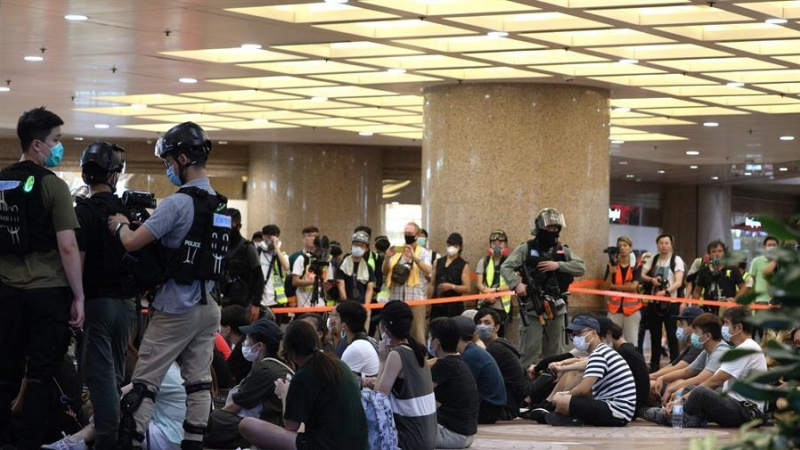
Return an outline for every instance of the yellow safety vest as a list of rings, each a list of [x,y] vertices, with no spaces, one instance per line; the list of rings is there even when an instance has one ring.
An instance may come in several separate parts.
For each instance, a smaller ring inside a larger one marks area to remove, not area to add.
[[[495,271],[494,267],[495,265],[492,257],[487,255],[488,261],[486,265],[485,276],[486,286],[490,287],[494,282]],[[510,313],[511,307],[511,296],[510,295],[506,296],[503,296],[500,298],[503,309],[506,313]],[[499,285],[501,290],[507,290],[507,284],[502,276],[498,275],[499,277]]]
[[[283,277],[279,274],[279,263],[277,252],[274,257],[272,262],[273,266],[272,275],[275,298],[276,303],[279,305],[286,305],[288,302],[285,291],[284,281]]]

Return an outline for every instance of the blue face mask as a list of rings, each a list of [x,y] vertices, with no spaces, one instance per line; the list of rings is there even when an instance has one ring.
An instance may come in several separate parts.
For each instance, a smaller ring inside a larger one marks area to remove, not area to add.
[[[174,167],[175,166],[171,165],[167,168],[166,173],[167,177],[172,184],[179,187],[183,184],[179,177],[180,176],[175,173]]]
[[[425,247],[426,243],[426,238],[424,237],[421,237],[417,238],[417,244],[422,247]]]
[[[705,341],[700,342],[700,338],[697,334],[693,333],[692,332],[691,338],[691,342],[694,348],[702,348],[703,345]]]
[[[721,329],[721,334],[724,341],[730,342],[731,338],[736,335],[740,333],[739,332],[732,334],[730,332],[730,327],[724,325]]]
[[[46,157],[45,162],[45,167],[49,168],[53,168],[58,166],[63,158],[64,148],[61,142],[59,142],[50,149],[51,155]]]
[[[680,327],[676,329],[675,335],[677,339],[679,342],[683,342],[685,339],[685,332],[683,328]]]

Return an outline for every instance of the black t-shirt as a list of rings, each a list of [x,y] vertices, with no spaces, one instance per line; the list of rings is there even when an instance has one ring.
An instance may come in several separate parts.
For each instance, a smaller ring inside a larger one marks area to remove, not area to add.
[[[507,393],[507,406],[517,410],[525,397],[525,388],[527,384],[527,377],[521,365],[520,356],[517,350],[513,348],[512,344],[504,339],[498,338],[489,344],[486,349],[489,354],[493,357],[499,368],[503,378]]]
[[[347,275],[340,267],[335,270],[335,279],[344,281],[344,289],[348,300],[354,300],[363,304],[366,297],[367,285],[369,283],[375,283],[376,279],[374,270],[369,265],[363,258],[360,262],[353,261],[353,275]],[[365,264],[368,270],[368,280],[366,284],[357,280],[357,275],[361,264]]]
[[[230,355],[227,360],[227,364],[231,375],[237,383],[242,381],[247,376],[251,369],[252,363],[246,360],[243,355],[241,349],[247,336],[242,336],[242,337],[232,350]]]
[[[431,368],[432,381],[436,385],[434,392],[436,400],[440,405],[437,411],[437,423],[454,432],[466,436],[477,434],[477,424],[479,405],[479,397],[476,382],[469,368],[464,362],[459,355],[450,355],[438,360]]]
[[[636,387],[637,407],[641,407],[645,406],[649,396],[650,384],[648,366],[642,354],[636,348],[633,344],[626,342],[616,349],[616,350],[628,364],[632,373]]]
[[[700,354],[703,351],[702,348],[697,348],[690,344],[674,359],[669,363],[674,366],[683,361],[689,364],[691,364]]]
[[[736,296],[737,287],[744,282],[739,268],[732,266],[725,266],[720,270],[715,270],[709,265],[705,265],[698,273],[696,286],[703,289],[703,298],[709,300],[732,298]]]

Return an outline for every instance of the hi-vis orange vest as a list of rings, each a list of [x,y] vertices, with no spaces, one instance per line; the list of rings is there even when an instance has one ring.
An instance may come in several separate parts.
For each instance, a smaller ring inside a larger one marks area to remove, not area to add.
[[[620,308],[624,316],[629,316],[642,308],[642,300],[635,298],[609,296],[607,303],[608,312],[614,314],[620,312]],[[614,272],[612,284],[617,285],[623,285],[633,280],[634,267],[629,267],[624,278],[622,276],[622,272],[621,267]]]

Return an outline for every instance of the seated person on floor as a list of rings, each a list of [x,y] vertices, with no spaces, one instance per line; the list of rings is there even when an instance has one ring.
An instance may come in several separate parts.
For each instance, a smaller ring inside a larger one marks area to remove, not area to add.
[[[707,422],[712,422],[724,427],[738,427],[755,419],[763,419],[765,408],[764,402],[750,399],[731,389],[734,383],[745,378],[753,371],[765,372],[767,368],[765,356],[761,348],[751,337],[753,326],[747,320],[751,315],[751,310],[745,306],[738,306],[724,311],[721,334],[723,339],[733,345],[735,349],[748,350],[752,353],[729,362],[722,363],[719,369],[711,377],[688,393],[684,394],[684,420],[692,418],[687,416],[697,416],[701,425]],[[722,386],[722,394],[715,391]]]
[[[240,327],[245,336],[242,346],[242,353],[247,360],[252,363],[252,369],[239,385],[232,389],[223,408],[212,411],[209,421],[209,427],[204,442],[207,447],[218,448],[227,448],[246,447],[251,444],[239,434],[238,426],[243,417],[253,417],[282,426],[282,403],[275,393],[275,382],[294,372],[277,357],[282,335],[280,328],[274,321],[263,317],[251,325]]]
[[[478,424],[491,424],[500,420],[502,411],[506,404],[507,398],[503,377],[497,364],[488,352],[473,342],[475,327],[474,321],[465,316],[458,316],[453,319],[458,327],[459,335],[458,352],[462,355],[462,359],[469,368],[476,382],[480,398]]]
[[[567,329],[573,333],[573,346],[590,354],[581,382],[569,391],[556,393],[553,399],[556,406],[556,412],[548,413],[545,418],[548,423],[554,426],[580,426],[586,424],[597,426],[624,426],[634,418],[636,402],[636,385],[628,364],[618,353],[603,343],[599,337],[600,327],[598,321],[590,315],[577,315]]]
[[[562,354],[544,358],[535,365],[531,365],[526,369],[526,373],[530,381],[530,393],[525,402],[528,406],[529,410],[534,409],[543,405],[545,401],[549,401],[551,393],[553,393],[558,380],[556,375],[550,368],[551,364],[568,360],[576,361],[581,358],[586,359],[589,354],[573,348],[570,352]]]
[[[705,312],[701,308],[693,306],[687,306],[677,318],[678,322],[676,332],[676,336],[679,342],[685,343],[685,347],[673,361],[668,365],[655,372],[650,373],[651,387],[657,379],[661,376],[677,370],[681,370],[687,367],[698,357],[702,350],[691,345],[691,324],[694,319]],[[660,386],[656,392],[660,393],[663,386]]]
[[[600,335],[606,345],[612,348],[619,353],[626,362],[631,370],[634,380],[636,388],[636,411],[633,418],[640,417],[640,412],[646,408],[650,390],[649,372],[649,368],[643,356],[633,344],[628,342],[624,338],[624,330],[620,325],[616,324],[609,318],[605,317],[597,319],[600,325]]]
[[[335,309],[335,313],[339,316],[340,339],[347,344],[341,359],[358,377],[376,377],[380,369],[380,361],[378,351],[378,343],[366,335],[365,325],[368,314],[366,308],[361,304],[355,301],[349,300],[338,304]]]
[[[225,359],[227,363],[234,381],[239,382],[248,374],[251,368],[252,364],[243,357],[241,346],[245,337],[239,328],[250,324],[248,313],[246,309],[239,305],[229,305],[221,309],[220,324],[220,334],[230,346],[231,352],[230,356]]]
[[[437,429],[436,448],[451,449],[461,449],[470,447],[474,441],[474,436],[477,432],[479,397],[476,383],[467,366],[457,352],[459,333],[455,321],[451,318],[441,318],[433,319],[430,325],[430,335],[427,349],[437,358],[430,369],[433,382],[435,398],[439,406],[437,410]]]

